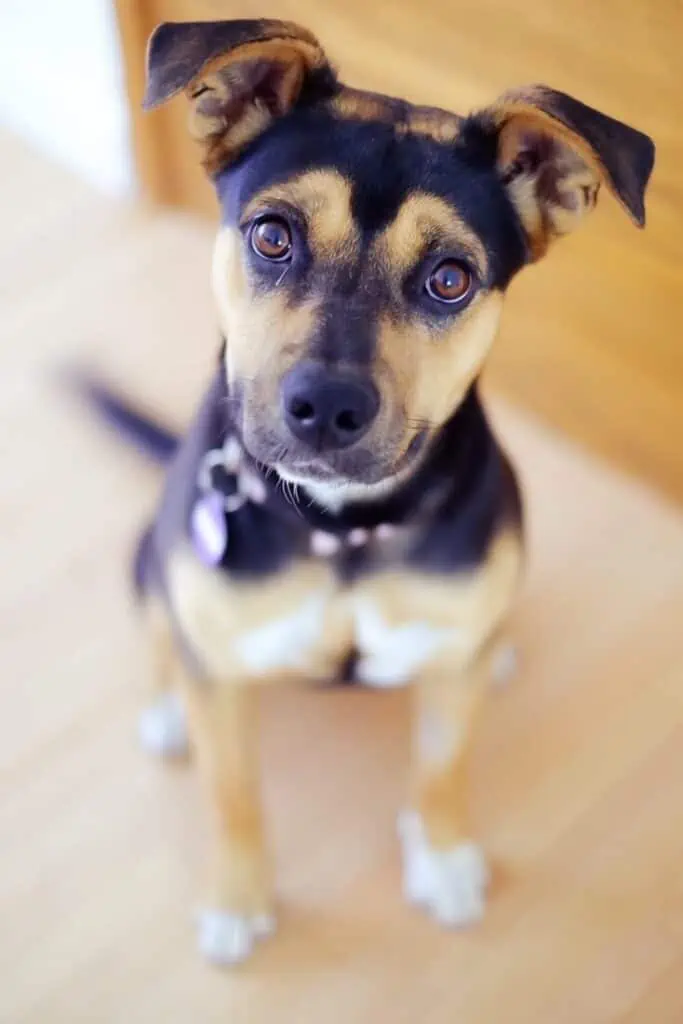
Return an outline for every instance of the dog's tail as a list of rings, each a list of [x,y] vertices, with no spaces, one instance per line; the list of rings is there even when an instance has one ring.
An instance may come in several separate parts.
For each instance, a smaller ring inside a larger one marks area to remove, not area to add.
[[[70,371],[66,376],[71,387],[115,433],[138,449],[142,454],[158,463],[165,464],[172,458],[179,444],[179,436],[170,428],[157,422],[153,416],[148,415],[135,404],[115,390],[89,373],[81,371]]]

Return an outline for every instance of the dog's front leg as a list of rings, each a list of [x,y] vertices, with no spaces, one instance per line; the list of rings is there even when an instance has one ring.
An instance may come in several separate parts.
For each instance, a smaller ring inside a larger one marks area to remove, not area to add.
[[[489,675],[488,658],[481,656],[465,668],[455,667],[445,658],[432,666],[416,684],[414,694],[412,772],[409,809],[399,818],[399,831],[403,849],[405,895],[410,901],[423,906],[442,924],[453,927],[464,926],[479,920],[483,914],[488,873],[483,853],[471,837],[466,816],[466,763],[474,722]]]
[[[237,963],[249,955],[256,941],[273,931],[274,925],[271,901],[271,871],[266,848],[261,800],[258,757],[258,695],[256,686],[235,681],[229,683],[205,682],[189,679],[184,686],[192,744],[197,754],[201,782],[213,821],[213,830],[208,899],[199,916],[199,942],[201,951],[211,961],[221,964]]]

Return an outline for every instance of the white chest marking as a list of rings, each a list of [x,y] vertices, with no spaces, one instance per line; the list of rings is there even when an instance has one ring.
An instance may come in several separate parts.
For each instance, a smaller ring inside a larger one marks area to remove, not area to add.
[[[442,648],[459,641],[461,634],[457,628],[434,627],[425,622],[415,621],[399,626],[390,626],[370,598],[361,598],[356,600],[354,608],[357,647],[360,655],[356,669],[358,677],[366,685],[382,688],[387,688],[404,685],[411,681],[418,669],[427,662]]]
[[[272,670],[287,668],[298,669],[305,668],[306,658],[319,641],[323,629],[327,602],[324,596],[314,595],[306,600],[294,613],[271,621],[245,633],[237,638],[235,646],[236,654],[245,667],[256,674],[264,674]]]

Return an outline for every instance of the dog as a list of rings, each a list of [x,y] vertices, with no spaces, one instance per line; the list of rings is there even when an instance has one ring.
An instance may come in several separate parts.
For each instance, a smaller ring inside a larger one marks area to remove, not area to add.
[[[271,873],[259,794],[256,703],[261,686],[349,677],[367,687],[415,687],[411,785],[399,823],[405,895],[445,926],[468,926],[483,914],[488,874],[485,857],[468,829],[463,803],[465,759],[501,629],[518,587],[523,560],[522,498],[513,468],[493,434],[478,395],[477,380],[496,334],[507,285],[522,267],[543,257],[555,239],[574,230],[595,205],[602,184],[640,227],[644,225],[644,195],[655,157],[649,137],[557,91],[537,85],[508,92],[487,108],[463,116],[344,86],[314,35],[290,22],[248,20],[161,24],[149,40],[145,106],[152,109],[182,91],[189,99],[190,127],[220,202],[221,223],[215,246],[212,279],[223,344],[213,378],[187,435],[179,441],[101,388],[91,392],[106,415],[169,464],[162,499],[136,551],[135,579],[151,641],[155,701],[141,718],[141,736],[149,748],[172,755],[191,743],[215,817],[210,897],[199,919],[199,945],[206,958],[222,965],[244,960],[275,925]]]

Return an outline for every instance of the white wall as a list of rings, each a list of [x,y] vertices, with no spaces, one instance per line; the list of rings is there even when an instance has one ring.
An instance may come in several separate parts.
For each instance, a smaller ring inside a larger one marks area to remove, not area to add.
[[[0,123],[21,135],[47,155],[69,167],[103,190],[115,194],[126,194],[134,190],[134,170],[129,141],[127,111],[112,0],[0,0]]]

